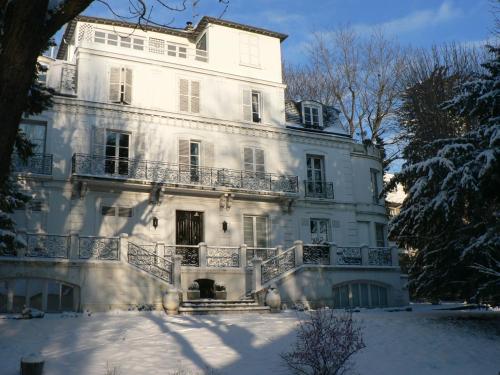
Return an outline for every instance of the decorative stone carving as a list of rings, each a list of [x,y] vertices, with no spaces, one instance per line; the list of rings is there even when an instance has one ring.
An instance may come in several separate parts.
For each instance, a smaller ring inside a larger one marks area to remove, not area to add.
[[[265,304],[271,308],[271,312],[279,312],[281,304],[281,298],[278,290],[275,285],[271,285],[267,292],[265,299]]]

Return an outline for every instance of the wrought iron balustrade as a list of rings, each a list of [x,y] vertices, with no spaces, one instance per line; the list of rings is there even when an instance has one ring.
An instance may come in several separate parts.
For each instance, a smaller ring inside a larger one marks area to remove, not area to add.
[[[247,247],[247,267],[253,267],[252,260],[255,257],[262,259],[264,261],[277,255],[278,255],[278,251],[277,248],[265,248]]]
[[[362,253],[360,247],[337,247],[337,263],[340,265],[362,265]]]
[[[89,236],[87,237],[83,236],[79,238],[79,259],[88,259],[111,260],[119,260],[119,238],[113,237],[109,238],[103,237],[93,237]]]
[[[199,251],[199,245],[165,245],[164,250],[164,257],[168,259],[173,259],[173,255],[182,255],[181,264],[183,266],[190,266],[199,267],[200,258]]]
[[[317,264],[330,265],[330,245],[308,244],[303,244],[303,264]]]
[[[240,255],[238,247],[227,247],[211,246],[207,246],[207,267],[213,267],[222,268],[233,267],[237,268],[240,264]]]
[[[44,175],[52,175],[52,170],[53,158],[52,154],[45,154],[37,153],[27,158],[26,162],[17,154],[12,154],[12,170],[15,172],[26,173],[30,173]]]
[[[46,234],[26,234],[26,246],[24,254],[26,257],[49,258],[69,259],[70,240],[70,236]]]
[[[382,266],[392,266],[392,256],[390,248],[380,247],[376,247],[374,248],[368,248],[368,261],[369,265]]]
[[[139,245],[129,242],[128,245],[128,262],[142,270],[167,282],[172,284],[173,265],[172,261],[156,254],[156,252],[152,252]]]
[[[298,176],[282,175],[270,173],[254,172],[222,168],[206,167],[135,159],[113,158],[100,155],[75,154],[72,159],[72,174],[96,177],[109,177],[114,178],[144,180],[157,183],[163,183],[178,184],[190,186],[223,187],[254,191],[298,193]]]
[[[305,180],[304,182],[305,192],[305,196],[308,197],[319,198],[334,199],[334,195],[333,182],[317,181],[313,181]]]
[[[291,247],[285,251],[263,262],[261,266],[261,279],[262,285],[274,278],[295,267],[295,247]]]

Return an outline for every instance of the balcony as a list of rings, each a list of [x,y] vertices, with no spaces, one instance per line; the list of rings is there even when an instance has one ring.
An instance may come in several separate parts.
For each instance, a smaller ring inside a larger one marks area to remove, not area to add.
[[[109,179],[155,183],[181,185],[188,188],[206,187],[214,189],[221,188],[234,189],[253,192],[280,193],[298,193],[298,176],[293,176],[219,168],[195,166],[184,164],[176,164],[157,161],[150,161],[138,159],[113,158],[97,155],[75,154],[72,159],[72,172],[74,176]]]
[[[12,154],[12,171],[19,173],[27,173],[52,176],[52,169],[53,159],[52,154],[34,154],[25,161],[24,162],[18,154]]]
[[[305,197],[310,198],[321,198],[334,200],[334,195],[333,182],[317,181],[312,181],[304,180],[305,193]]]

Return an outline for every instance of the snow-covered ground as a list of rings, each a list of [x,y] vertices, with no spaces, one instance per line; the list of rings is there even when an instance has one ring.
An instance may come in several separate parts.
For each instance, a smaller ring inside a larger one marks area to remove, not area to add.
[[[0,319],[0,371],[2,375],[19,374],[19,357],[32,352],[40,352],[46,359],[44,374],[106,374],[107,367],[118,370],[115,374],[171,374],[183,368],[185,374],[212,367],[217,373],[242,375],[287,374],[278,354],[287,350],[295,338],[294,328],[297,322],[297,312],[264,315],[186,316],[168,317],[160,312],[115,312],[87,315],[80,314],[76,317],[63,317],[59,314],[50,314],[42,319],[22,320]],[[500,312],[465,313],[456,311],[433,311],[431,306],[414,306],[413,312],[389,312],[381,310],[368,310],[353,314],[363,324],[366,347],[354,357],[356,373],[369,375],[416,374],[465,374],[498,374],[500,370]]]

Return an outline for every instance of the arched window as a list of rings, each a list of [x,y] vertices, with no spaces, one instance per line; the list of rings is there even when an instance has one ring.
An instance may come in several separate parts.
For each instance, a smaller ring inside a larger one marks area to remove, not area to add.
[[[344,308],[367,307],[386,307],[388,304],[388,292],[387,287],[372,283],[366,282],[355,282],[339,285],[333,287],[333,300],[334,308]]]

